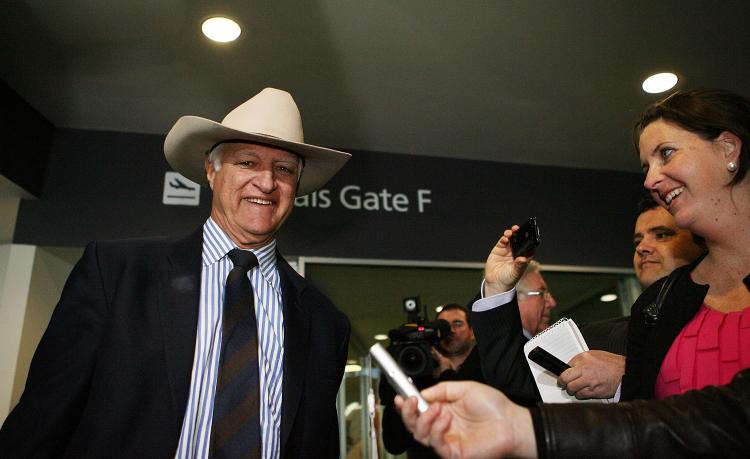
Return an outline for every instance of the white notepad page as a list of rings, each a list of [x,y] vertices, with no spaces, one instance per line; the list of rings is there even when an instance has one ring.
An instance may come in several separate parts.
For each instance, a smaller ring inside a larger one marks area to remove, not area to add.
[[[524,353],[543,401],[549,403],[591,402],[606,403],[610,401],[605,399],[579,400],[565,392],[557,383],[557,376],[542,367],[536,363],[528,359],[528,353],[538,345],[562,361],[566,363],[573,357],[581,352],[588,351],[588,347],[576,324],[572,319],[562,318],[542,332],[535,336],[524,345]]]

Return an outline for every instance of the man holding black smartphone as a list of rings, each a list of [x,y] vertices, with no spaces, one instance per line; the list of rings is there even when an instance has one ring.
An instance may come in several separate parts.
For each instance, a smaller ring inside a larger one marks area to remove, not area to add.
[[[512,235],[520,233],[538,237],[538,233],[523,231],[515,224],[511,229],[507,229],[492,249],[485,264],[484,279],[479,297],[471,306],[471,319],[474,327],[483,373],[488,384],[503,391],[510,399],[519,404],[529,406],[541,400],[540,396],[525,357],[523,347],[527,340],[540,329],[549,325],[549,319],[544,320],[545,302],[549,302],[549,310],[556,305],[540,273],[538,263],[531,267],[530,252],[524,251],[525,256],[513,257],[510,249]],[[522,318],[521,305],[522,301],[533,313],[526,314],[525,324]],[[520,244],[516,235],[513,242],[517,249],[525,244]],[[524,285],[521,281],[525,276],[528,282]],[[535,249],[537,244],[531,244]]]

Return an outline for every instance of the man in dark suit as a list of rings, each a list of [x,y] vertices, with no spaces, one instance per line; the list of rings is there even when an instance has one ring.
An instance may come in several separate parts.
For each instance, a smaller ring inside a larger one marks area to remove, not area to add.
[[[349,320],[323,295],[296,273],[276,250],[275,236],[293,208],[295,196],[312,192],[324,185],[350,158],[349,154],[303,143],[300,113],[290,94],[269,87],[229,113],[221,123],[197,117],[181,117],[165,140],[165,156],[174,169],[213,190],[211,216],[203,226],[186,237],[91,243],[69,277],[55,312],[34,356],[23,396],[0,430],[0,456],[13,457],[234,457],[225,445],[250,445],[237,423],[252,427],[256,457],[338,457],[338,433],[335,400],[345,365],[350,329]],[[214,403],[236,384],[245,400],[226,409]],[[238,273],[242,301],[229,301],[229,273]],[[223,355],[244,335],[242,353]],[[244,268],[235,265],[236,255],[255,260]],[[252,326],[223,333],[230,321]],[[255,379],[227,379],[246,370]],[[217,425],[230,426],[215,434]]]
[[[526,286],[524,292],[535,290],[539,294],[527,299],[527,310],[522,314],[519,305],[517,290],[531,260],[525,257],[513,259],[508,246],[511,234],[519,227],[515,224],[512,229],[506,230],[491,251],[485,264],[484,277],[479,295],[471,304],[471,320],[474,328],[483,374],[488,384],[502,391],[513,401],[525,406],[533,405],[542,399],[525,358],[523,347],[530,337],[529,333],[534,333],[545,324],[544,313],[556,305],[551,295],[547,295],[546,285],[538,270],[538,264],[532,270],[534,275]],[[548,297],[551,302],[548,306]]]

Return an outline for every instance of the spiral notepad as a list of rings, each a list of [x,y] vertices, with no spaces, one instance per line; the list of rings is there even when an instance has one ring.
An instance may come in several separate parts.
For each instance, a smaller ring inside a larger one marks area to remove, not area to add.
[[[582,402],[567,393],[557,385],[557,376],[546,370],[536,363],[528,359],[528,353],[538,345],[559,359],[566,363],[573,357],[581,352],[588,351],[588,347],[574,320],[566,318],[562,318],[524,344],[524,353],[539,390],[542,400],[546,403],[557,403]],[[587,400],[591,402],[606,403],[608,400]]]

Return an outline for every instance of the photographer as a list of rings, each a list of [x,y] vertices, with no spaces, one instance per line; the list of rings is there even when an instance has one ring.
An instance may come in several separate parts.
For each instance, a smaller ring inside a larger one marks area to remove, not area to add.
[[[456,380],[470,380],[483,382],[479,355],[475,347],[474,333],[470,323],[467,309],[457,304],[448,304],[443,306],[437,318],[450,324],[451,333],[441,337],[437,349],[432,346],[433,367],[417,374],[410,375],[420,390],[443,381]],[[384,407],[382,427],[384,445],[391,454],[399,454],[406,451],[409,458],[429,458],[438,457],[432,450],[417,443],[405,427],[393,403],[395,392],[385,378],[381,378],[379,390],[380,400]]]

